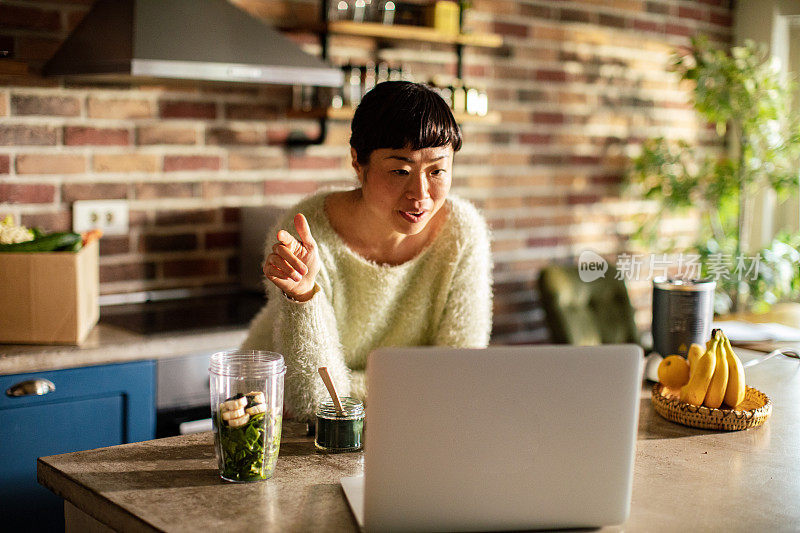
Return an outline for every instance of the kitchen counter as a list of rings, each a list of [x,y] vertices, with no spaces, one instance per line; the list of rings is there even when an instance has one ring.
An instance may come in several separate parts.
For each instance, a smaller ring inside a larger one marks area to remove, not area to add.
[[[140,334],[111,325],[100,323],[92,330],[84,343],[79,346],[53,345],[0,345],[0,375],[44,371],[148,359],[155,359],[221,350],[238,347],[247,334],[247,326],[220,327],[210,330],[192,331],[152,334]]]
[[[363,453],[324,455],[315,453],[313,443],[300,424],[287,422],[274,478],[255,484],[229,484],[218,479],[211,432],[41,458],[38,464],[38,480],[66,500],[67,518],[84,529],[98,521],[115,529],[135,531],[253,530],[298,531],[358,531],[337,480],[363,472]],[[644,384],[638,433],[631,516],[621,527],[604,528],[609,531],[744,530],[793,530],[800,521],[800,410],[800,361],[778,356],[746,370],[748,383],[767,393],[774,401],[772,417],[760,428],[735,432],[721,432],[690,428],[668,422],[655,413],[650,403],[650,384]],[[744,361],[761,355],[740,350]]]
[[[101,308],[101,319],[81,345],[20,345],[0,344],[0,375],[45,371],[147,359],[156,359],[210,352],[238,347],[245,338],[249,321],[265,303],[263,296],[245,293],[111,306]]]

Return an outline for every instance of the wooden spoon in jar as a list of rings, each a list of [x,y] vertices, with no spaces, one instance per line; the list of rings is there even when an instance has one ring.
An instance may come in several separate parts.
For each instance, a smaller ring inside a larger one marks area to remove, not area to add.
[[[328,371],[327,367],[319,367],[318,371],[330,395],[335,407],[337,412],[340,416],[344,416],[344,410],[341,404],[340,399],[336,391],[334,384]]]

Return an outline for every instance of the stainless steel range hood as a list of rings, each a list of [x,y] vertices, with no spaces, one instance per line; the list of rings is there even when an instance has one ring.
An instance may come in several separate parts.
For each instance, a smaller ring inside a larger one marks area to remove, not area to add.
[[[81,79],[119,81],[135,83],[156,79],[173,79],[325,86],[342,86],[343,73],[315,56],[306,53],[279,32],[225,0],[98,0],[87,15],[45,66],[42,73]]]

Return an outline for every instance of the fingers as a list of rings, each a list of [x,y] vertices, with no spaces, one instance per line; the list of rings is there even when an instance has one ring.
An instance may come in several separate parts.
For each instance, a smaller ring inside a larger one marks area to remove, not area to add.
[[[316,244],[311,232],[308,222],[304,215],[299,212],[294,218],[294,224],[300,238],[306,246],[309,249],[313,248]]]
[[[274,270],[271,274],[284,279],[288,279],[290,278],[295,281],[301,281],[303,274],[296,269],[289,261],[280,255],[274,253],[268,255],[266,259],[264,272],[267,274],[267,266],[271,266]],[[307,268],[303,266],[303,271],[307,272]]]
[[[302,276],[308,273],[308,268],[306,264],[289,250],[286,246],[279,244],[275,244],[273,247],[273,253],[279,257],[282,261],[276,262],[276,266],[290,273],[294,270]]]

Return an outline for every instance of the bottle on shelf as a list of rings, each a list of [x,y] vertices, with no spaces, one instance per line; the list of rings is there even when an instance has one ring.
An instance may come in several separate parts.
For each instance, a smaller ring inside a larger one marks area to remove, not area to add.
[[[481,105],[479,101],[480,97],[478,89],[474,87],[469,87],[466,91],[466,113],[472,115],[477,115]]]
[[[360,103],[362,94],[361,75],[361,67],[354,65],[347,65],[348,72],[345,93],[345,103],[349,106],[355,108]]]
[[[376,83],[377,76],[376,67],[373,62],[369,62],[362,67],[362,96],[368,92],[375,87]]]
[[[375,11],[376,13],[375,21],[386,25],[390,25],[394,24],[396,6],[394,2],[390,0],[378,0]]]
[[[330,21],[351,20],[353,15],[353,9],[352,0],[329,0],[328,18]]]
[[[376,82],[377,84],[381,83],[390,79],[390,69],[389,64],[385,61],[381,61],[377,64],[376,71]]]
[[[455,78],[451,86],[452,102],[452,108],[455,113],[466,113],[466,90],[461,79]]]
[[[368,6],[371,0],[355,0],[353,3],[352,21],[357,22],[365,22],[367,15]]]

